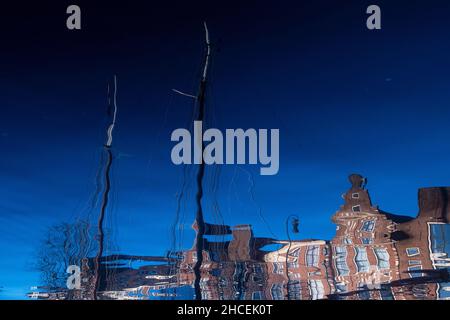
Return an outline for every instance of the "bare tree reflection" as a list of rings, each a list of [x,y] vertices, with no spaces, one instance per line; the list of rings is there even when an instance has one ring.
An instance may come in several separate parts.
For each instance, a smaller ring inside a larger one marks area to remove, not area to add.
[[[86,263],[83,260],[92,255],[95,249],[95,245],[92,241],[89,221],[79,220],[73,223],[63,223],[50,227],[46,233],[46,237],[42,242],[38,250],[36,267],[41,274],[41,279],[43,286],[49,290],[60,290],[66,288],[67,275],[66,271],[68,266],[73,265],[81,266]]]

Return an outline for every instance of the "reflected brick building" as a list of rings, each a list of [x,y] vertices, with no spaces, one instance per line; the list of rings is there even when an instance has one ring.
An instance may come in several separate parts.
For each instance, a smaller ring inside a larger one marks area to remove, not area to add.
[[[450,266],[449,251],[450,187],[419,189],[419,215],[415,218],[396,215],[381,210],[372,204],[369,194],[365,187],[366,181],[361,175],[354,174],[349,177],[351,187],[343,196],[344,202],[331,218],[336,227],[336,235],[329,241],[312,239],[291,241],[254,237],[250,224],[232,227],[206,224],[206,235],[232,236],[230,241],[214,241],[203,239],[203,262],[200,268],[200,284],[202,299],[225,300],[291,299],[295,300],[338,299],[355,300],[359,299],[402,300],[427,299],[448,299],[450,295],[450,284],[448,273]],[[174,253],[168,258],[143,257],[142,259],[164,262],[135,268],[126,268],[111,264],[102,268],[102,279],[101,297],[107,299],[144,299],[181,297],[192,300],[195,279],[194,266],[197,261],[197,249],[195,243],[192,249]],[[91,291],[87,280],[84,288],[72,297],[80,299]],[[89,279],[89,267],[84,267],[84,273]],[[54,294],[61,299],[61,292]],[[197,230],[195,222],[193,228]]]
[[[440,187],[442,188],[425,188],[419,190],[419,213],[417,217],[409,221],[404,222],[397,224],[396,245],[399,255],[399,259],[400,279],[442,277],[437,270],[435,263],[436,253],[432,249],[432,244],[436,236],[432,231],[434,225],[442,225],[443,232],[447,229],[450,216],[449,200],[450,192],[450,188]],[[437,283],[429,283],[425,285],[406,286],[407,290],[403,293],[405,299],[412,299],[411,295],[416,298],[433,299],[439,296],[438,289],[440,285]],[[444,266],[448,268],[448,252],[441,252],[444,256]]]
[[[364,179],[358,175],[351,175],[349,179],[351,183],[351,187],[343,196],[345,202],[337,212],[332,216],[332,220],[336,225],[336,234],[330,243],[330,249],[332,253],[332,262],[333,278],[335,286],[335,293],[359,292],[357,296],[350,296],[357,299],[374,299],[381,298],[380,292],[367,290],[374,286],[378,286],[382,283],[388,283],[399,278],[399,267],[397,250],[391,236],[395,229],[395,223],[376,207],[372,205],[368,191],[363,187]]]
[[[427,188],[419,190],[419,215],[415,218],[396,215],[385,212],[372,204],[369,194],[365,187],[365,179],[355,174],[349,177],[351,188],[343,195],[344,203],[331,219],[336,225],[336,233],[332,241],[316,240],[286,241],[253,238],[250,226],[237,226],[233,231],[233,239],[225,246],[226,250],[219,254],[213,250],[205,251],[204,290],[207,299],[397,299],[437,299],[438,287],[442,287],[448,265],[448,257],[446,253],[437,254],[430,251],[430,224],[439,224],[444,228],[448,228],[450,188]],[[185,278],[184,284],[192,284],[194,275],[185,268],[181,268],[180,276]],[[187,266],[192,265],[195,261],[192,256],[196,250],[187,251],[182,265]],[[263,253],[261,246],[279,244],[278,249]],[[446,267],[437,273],[433,255],[440,258],[441,266]],[[216,270],[217,277],[211,275],[211,270]],[[216,263],[212,256],[220,256]],[[239,279],[244,280],[239,287]]]

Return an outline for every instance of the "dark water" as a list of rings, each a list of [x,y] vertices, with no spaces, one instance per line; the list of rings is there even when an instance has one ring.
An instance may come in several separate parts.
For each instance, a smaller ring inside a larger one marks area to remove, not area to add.
[[[399,300],[446,299],[450,298],[449,261],[450,245],[449,205],[450,187],[419,189],[419,213],[416,218],[396,215],[385,212],[373,206],[361,175],[350,175],[351,188],[343,195],[344,203],[331,218],[336,225],[336,235],[329,241],[317,239],[292,240],[291,236],[301,233],[302,226],[296,215],[286,218],[286,239],[254,236],[251,224],[232,226],[205,223],[202,247],[202,264],[198,265],[198,244],[195,240],[190,249],[170,251],[164,256],[133,256],[124,254],[96,256],[98,236],[91,237],[88,223],[82,221],[62,226],[50,233],[46,248],[40,257],[44,283],[29,297],[36,299],[211,299],[244,300],[272,299],[309,300],[324,299],[357,300],[373,299],[384,300]],[[81,266],[80,287],[68,290],[66,268],[70,265]],[[199,228],[195,220],[191,227],[197,232]]]
[[[98,1],[83,4],[83,28],[81,32],[65,30],[65,5],[16,5],[15,10],[3,9],[3,41],[0,95],[2,99],[0,122],[0,299],[405,299],[448,299],[450,192],[449,184],[450,98],[449,83],[448,1],[431,6],[425,1],[397,1],[383,4],[383,29],[371,32],[365,27],[366,9],[359,4],[323,1],[269,5],[254,2],[244,6],[206,2],[201,5],[181,1],[176,5],[145,2],[128,6]],[[192,129],[194,119],[204,120],[205,128],[232,129],[280,129],[280,171],[274,176],[261,176],[258,165],[211,165],[203,170],[196,165],[176,166],[171,160],[171,133],[179,128]],[[204,20],[208,22],[212,46],[211,60],[207,62]],[[366,181],[354,174],[347,183],[347,174],[357,171],[368,176],[373,203],[369,197]]]

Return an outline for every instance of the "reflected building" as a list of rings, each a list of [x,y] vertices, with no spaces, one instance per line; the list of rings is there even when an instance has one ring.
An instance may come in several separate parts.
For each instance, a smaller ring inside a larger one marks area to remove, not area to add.
[[[416,218],[388,213],[373,205],[365,185],[366,181],[361,175],[353,174],[349,176],[350,188],[343,196],[344,202],[331,218],[336,227],[335,236],[329,241],[317,239],[299,240],[283,240],[255,237],[250,225],[229,226],[206,224],[202,255],[204,260],[200,268],[200,284],[202,299],[221,300],[256,300],[260,299],[275,300],[307,300],[328,299],[359,300],[363,299],[390,300],[449,299],[450,295],[450,284],[448,273],[450,267],[449,250],[450,187],[424,188],[419,190],[419,213]],[[195,242],[192,249],[173,253],[168,257],[134,257],[144,264],[136,268],[126,266],[127,256],[105,258],[102,264],[102,271],[100,297],[104,299],[190,299],[194,298],[195,266],[197,259],[197,250]],[[88,280],[78,295],[71,298],[83,298],[83,292],[90,292]],[[87,278],[92,277],[87,266],[84,270]],[[224,236],[231,240],[223,241]],[[193,229],[198,230],[194,222]]]
[[[278,250],[273,251],[265,255],[265,261],[268,267],[268,273],[269,283],[266,296],[270,299],[278,300],[291,299],[289,300],[318,299],[323,299],[332,292],[332,285],[329,281],[332,273],[330,259],[330,248],[328,242],[321,240],[302,240],[300,241],[279,241],[284,246]]]
[[[399,279],[399,260],[396,247],[391,235],[395,231],[396,223],[385,214],[372,204],[368,191],[364,188],[365,180],[359,175],[354,174],[349,177],[351,188],[343,195],[344,203],[338,211],[332,216],[332,220],[336,225],[336,236],[330,241],[331,261],[331,267],[333,275],[334,294],[346,294],[348,299],[372,299],[389,298],[380,296],[380,290],[370,290],[375,287],[379,287],[384,283]],[[348,294],[358,292],[354,296]]]
[[[405,281],[411,279],[419,279],[427,280],[427,284],[419,284],[407,285],[404,294],[404,299],[421,298],[426,299],[447,298],[450,288],[447,282],[438,281],[438,280],[448,278],[448,270],[450,263],[448,258],[449,228],[450,209],[449,204],[450,188],[446,187],[438,188],[424,188],[419,190],[419,213],[416,218],[398,224],[394,238],[397,239],[396,243],[399,259],[400,279]],[[433,279],[439,279],[434,282]]]

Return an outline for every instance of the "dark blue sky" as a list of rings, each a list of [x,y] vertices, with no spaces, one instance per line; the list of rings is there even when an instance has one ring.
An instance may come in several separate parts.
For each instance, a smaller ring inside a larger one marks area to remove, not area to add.
[[[341,203],[340,195],[348,188],[347,174],[358,172],[368,177],[373,202],[385,210],[400,214],[415,215],[417,211],[417,191],[418,187],[450,185],[449,119],[450,80],[448,1],[323,1],[308,1],[183,2],[153,3],[138,1],[100,5],[101,1],[58,1],[56,5],[46,0],[30,6],[2,7],[0,21],[1,47],[0,88],[1,104],[0,133],[0,284],[5,290],[0,297],[21,297],[38,278],[32,267],[36,249],[48,226],[72,220],[84,211],[95,188],[94,182],[106,124],[106,86],[113,74],[119,75],[118,122],[114,137],[113,204],[107,225],[114,227],[114,239],[122,254],[161,255],[172,246],[168,232],[176,211],[176,196],[182,185],[183,171],[170,162],[170,132],[176,128],[188,126],[192,111],[192,102],[171,92],[172,88],[196,94],[203,51],[203,20],[207,21],[214,47],[206,107],[209,126],[221,128],[280,128],[280,170],[277,176],[259,176],[259,167],[228,166],[207,171],[205,204],[207,221],[230,224],[252,223],[256,235],[284,237],[284,221],[289,214],[301,216],[301,238],[331,238],[335,232],[330,217]],[[370,31],[365,28],[365,10],[369,4],[378,4],[382,11],[382,30]],[[82,8],[82,31],[67,31],[65,8],[74,2]],[[185,193],[182,223],[188,229],[194,217],[193,198],[195,189],[192,182]],[[185,249],[192,244],[192,235],[187,229],[183,241]],[[221,215],[213,209],[216,197]]]

